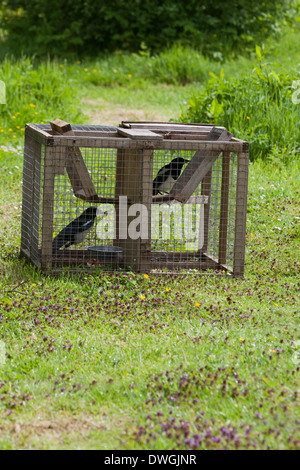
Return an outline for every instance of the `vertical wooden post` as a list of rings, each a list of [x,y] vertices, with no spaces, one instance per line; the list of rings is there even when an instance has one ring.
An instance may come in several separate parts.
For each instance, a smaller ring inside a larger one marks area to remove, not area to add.
[[[237,178],[236,201],[235,233],[234,250],[234,264],[233,273],[235,277],[243,277],[244,273],[245,255],[246,218],[247,206],[248,179],[249,153],[248,146],[245,145],[245,151],[238,154]]]
[[[55,150],[51,147],[46,147],[45,150],[44,178],[43,195],[43,207],[42,230],[42,241],[41,264],[42,270],[50,270],[52,266],[52,251],[53,229],[54,192],[55,166]],[[58,147],[56,151],[59,151]]]
[[[220,265],[226,264],[227,250],[227,242],[228,220],[228,210],[229,194],[230,172],[230,152],[223,152],[222,165],[222,182],[221,191],[220,214],[219,241],[219,250],[218,261]]]
[[[139,193],[137,185],[140,184],[141,165],[142,159],[140,150],[135,148],[123,149],[118,151],[117,160],[115,196],[119,198],[119,201],[116,205],[116,245],[123,249],[123,261],[125,266],[136,270],[139,265],[139,257],[140,239],[133,240],[128,237],[128,227],[134,218],[128,216],[129,201],[131,205],[139,201]]]
[[[119,150],[117,157],[116,182],[115,197],[127,197],[128,204],[125,208],[122,199],[116,203],[116,236],[115,245],[119,246],[123,248],[123,257],[124,265],[137,271],[144,270],[148,270],[148,265],[150,260],[149,251],[151,236],[151,213],[152,191],[153,165],[153,150],[149,148],[149,144],[143,142],[132,148]],[[140,238],[133,239],[129,234],[128,230],[132,221],[138,216],[134,215],[128,215],[128,211],[133,204],[141,204],[144,211],[141,215],[142,222],[139,228],[141,234],[146,233],[148,238]]]

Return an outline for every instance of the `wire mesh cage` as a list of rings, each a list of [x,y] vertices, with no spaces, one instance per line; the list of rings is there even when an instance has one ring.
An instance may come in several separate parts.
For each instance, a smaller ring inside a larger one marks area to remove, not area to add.
[[[27,124],[25,134],[21,246],[21,253],[37,267],[47,272],[103,270],[166,273],[183,271],[191,273],[218,273],[223,270],[241,277],[244,273],[246,216],[249,150],[248,143],[235,138],[224,128],[208,124],[191,124],[148,122],[122,122],[119,127],[105,126],[73,126],[57,119],[48,125]]]

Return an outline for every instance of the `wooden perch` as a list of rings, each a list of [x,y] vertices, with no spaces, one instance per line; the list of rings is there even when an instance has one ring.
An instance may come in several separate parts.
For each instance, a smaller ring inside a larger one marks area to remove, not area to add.
[[[81,199],[93,202],[97,202],[98,196],[83,158],[79,147],[67,147],[66,158],[66,163],[65,163],[67,171],[75,196]],[[58,119],[50,122],[53,132],[65,136],[75,136],[70,123]]]
[[[180,201],[177,200],[172,198],[171,199],[169,195],[160,195],[156,196],[152,196],[152,204],[159,204],[157,205],[164,204],[172,205],[176,204],[180,204]],[[187,204],[207,204],[208,202],[209,197],[204,195],[200,195],[196,196],[192,196],[184,203]]]
[[[202,180],[211,169],[216,159],[218,158],[219,154],[211,151],[197,151],[194,156],[188,164],[179,179],[175,183],[169,195],[182,203],[186,203]],[[208,134],[206,138],[207,141],[230,141],[233,135],[224,128],[213,128]]]

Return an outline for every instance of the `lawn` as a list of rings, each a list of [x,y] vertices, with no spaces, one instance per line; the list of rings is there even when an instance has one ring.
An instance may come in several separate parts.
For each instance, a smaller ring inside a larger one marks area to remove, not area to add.
[[[245,279],[235,279],[225,274],[218,276],[193,276],[189,275],[157,277],[131,273],[97,275],[46,277],[19,258],[22,179],[23,122],[47,122],[58,117],[75,122],[118,124],[123,119],[178,119],[182,108],[186,108],[191,95],[204,88],[211,72],[220,74],[221,64],[202,62],[202,76],[193,68],[192,80],[187,72],[174,81],[162,74],[163,66],[158,62],[156,75],[146,78],[144,64],[135,56],[123,61],[113,56],[110,63],[43,63],[34,68],[27,58],[13,66],[9,61],[1,65],[3,74],[18,82],[12,97],[9,93],[7,106],[0,120],[0,177],[0,258],[0,449],[296,449],[300,447],[299,381],[300,359],[299,303],[300,299],[300,210],[300,165],[295,158],[289,164],[254,162],[250,165]],[[294,51],[294,63],[288,61],[300,34],[294,31],[285,40],[285,52],[281,67],[294,67],[298,57]],[[251,58],[224,64],[225,73],[236,77],[252,64]],[[274,61],[280,45],[274,45],[270,55]],[[31,84],[30,94],[23,92]]]

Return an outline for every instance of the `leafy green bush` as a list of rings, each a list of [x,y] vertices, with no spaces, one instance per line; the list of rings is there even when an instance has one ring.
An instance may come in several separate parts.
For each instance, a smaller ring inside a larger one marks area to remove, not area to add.
[[[167,0],[103,0],[99,2],[92,0],[66,0],[62,2],[58,0],[5,0],[3,10],[3,27],[6,31],[7,40],[2,43],[2,54],[8,51],[18,54],[22,53],[31,54],[64,56],[77,55],[98,55],[104,51],[124,50],[138,52],[143,42],[153,53],[177,42],[199,48],[205,54],[220,59],[228,53],[244,51],[246,47],[253,47],[254,41],[259,42],[272,33],[277,33],[280,25],[293,16],[297,0],[234,0],[228,5],[220,0],[189,1],[181,0],[174,2]]]
[[[112,84],[126,86],[132,81],[131,78],[145,80],[154,83],[163,83],[177,85],[183,85],[193,82],[200,82],[208,79],[211,67],[211,63],[198,52],[194,49],[177,45],[173,45],[172,47],[158,54],[151,55],[148,49],[145,48],[138,53],[115,53],[94,62],[92,68],[88,70],[83,75],[84,80],[95,85],[106,86],[111,86]]]
[[[209,122],[226,127],[237,137],[249,141],[250,145],[250,156],[251,160],[261,159],[265,161],[269,160],[287,162],[300,154],[300,147],[299,139],[300,131],[300,104],[295,104],[292,99],[293,91],[293,82],[297,80],[297,74],[276,73],[270,66],[262,64],[261,49],[257,47],[258,64],[250,75],[237,79],[226,79],[222,70],[219,78],[213,74],[206,87],[199,95],[192,98],[187,109],[182,112],[181,119],[185,122]]]
[[[206,59],[198,52],[196,50],[178,45],[174,45],[172,48],[157,55],[151,59],[150,65],[148,73],[150,77],[155,82],[184,85],[193,81],[201,82],[204,78],[208,77],[209,69],[211,67],[210,62]]]

